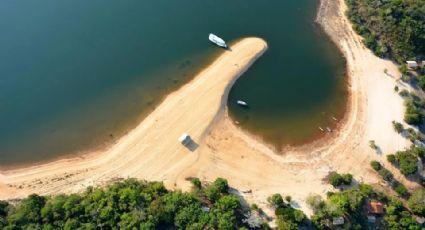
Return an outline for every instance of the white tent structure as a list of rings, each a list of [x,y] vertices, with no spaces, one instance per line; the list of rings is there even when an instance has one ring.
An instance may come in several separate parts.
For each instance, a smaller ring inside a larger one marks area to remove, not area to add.
[[[184,145],[187,145],[191,140],[190,136],[186,133],[183,133],[178,139],[178,141]]]
[[[418,67],[418,63],[415,61],[406,61],[408,67],[410,68],[414,68]]]

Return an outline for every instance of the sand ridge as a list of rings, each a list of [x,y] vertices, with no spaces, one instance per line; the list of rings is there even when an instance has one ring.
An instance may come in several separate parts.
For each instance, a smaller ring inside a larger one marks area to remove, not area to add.
[[[87,185],[100,185],[116,178],[135,177],[150,180],[162,180],[170,188],[188,189],[190,184],[184,179],[193,175],[209,182],[219,176],[228,179],[230,184],[235,187],[246,200],[257,203],[264,209],[267,196],[273,193],[280,193],[293,196],[293,207],[299,207],[310,214],[305,202],[306,196],[311,193],[324,194],[333,188],[322,180],[332,170],[353,174],[355,180],[370,183],[381,183],[380,177],[368,166],[371,160],[381,161],[392,170],[396,177],[410,189],[417,185],[406,180],[385,161],[385,154],[407,147],[410,142],[392,130],[391,120],[402,121],[404,108],[402,99],[393,91],[398,73],[397,66],[389,61],[379,59],[363,46],[361,39],[352,29],[350,24],[344,14],[346,9],[344,0],[322,0],[318,14],[317,20],[341,50],[347,60],[347,67],[349,78],[349,110],[339,131],[331,138],[310,146],[292,149],[279,155],[260,141],[247,134],[234,124],[227,115],[226,109],[227,93],[232,84],[266,49],[266,44],[263,40],[256,38],[243,39],[232,47],[233,52],[227,52],[185,86],[168,96],[160,106],[130,133],[122,138],[108,151],[74,159],[63,160],[27,168],[0,172],[0,199],[21,197],[31,193],[50,194],[82,191]],[[189,132],[198,146],[193,152],[183,147],[176,141],[181,132]],[[377,153],[368,146],[369,140],[375,140],[382,152]],[[388,74],[384,74],[384,69],[388,69]],[[409,86],[399,85],[401,89]]]

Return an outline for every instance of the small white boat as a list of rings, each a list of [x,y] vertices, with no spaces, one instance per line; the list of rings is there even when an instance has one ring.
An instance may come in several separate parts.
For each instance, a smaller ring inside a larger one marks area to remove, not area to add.
[[[223,39],[211,33],[209,35],[209,40],[215,44],[221,47],[226,48],[227,48],[227,45]]]
[[[248,105],[245,101],[239,100],[238,99],[237,104],[243,106],[248,106]]]
[[[319,127],[319,130],[323,132],[326,131],[321,127]]]
[[[332,132],[332,130],[328,127],[326,127],[326,129],[328,132]]]

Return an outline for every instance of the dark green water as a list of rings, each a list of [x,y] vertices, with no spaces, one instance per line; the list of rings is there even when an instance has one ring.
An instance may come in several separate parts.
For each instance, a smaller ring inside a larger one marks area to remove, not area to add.
[[[246,36],[256,36],[264,38],[269,43],[269,51],[236,83],[229,96],[230,115],[247,129],[275,145],[298,144],[310,141],[319,135],[318,126],[332,126],[330,115],[341,117],[344,112],[346,93],[344,85],[344,71],[342,57],[314,22],[317,0],[260,1],[256,0],[183,0],[179,1],[159,0],[129,0],[125,1],[105,0],[40,1],[26,0],[15,1],[5,0],[0,3],[0,165],[14,165],[50,159],[100,146],[106,142],[117,138],[151,112],[164,95],[185,83],[223,51],[211,45],[207,40],[208,32],[214,32],[230,42]],[[234,105],[237,99],[247,100],[251,107],[247,111]]]

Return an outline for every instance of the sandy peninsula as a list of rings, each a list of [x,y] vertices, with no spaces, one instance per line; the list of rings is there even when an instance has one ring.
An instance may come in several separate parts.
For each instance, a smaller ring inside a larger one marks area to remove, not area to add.
[[[332,188],[322,180],[331,170],[353,174],[356,181],[377,184],[381,183],[379,177],[369,166],[370,160],[377,160],[382,162],[393,171],[394,175],[410,189],[416,186],[411,182],[407,181],[385,161],[385,154],[408,147],[410,142],[394,132],[391,124],[393,120],[402,121],[404,108],[402,99],[392,90],[397,83],[400,88],[409,87],[396,82],[399,75],[396,65],[391,62],[378,58],[363,46],[361,39],[352,29],[351,25],[345,16],[346,6],[343,0],[322,0],[318,14],[317,20],[340,49],[347,61],[347,66],[350,97],[348,102],[349,108],[338,132],[329,138],[279,154],[237,127],[227,116],[226,107],[227,94],[234,81],[267,49],[266,41],[256,38],[243,39],[232,46],[232,51],[227,51],[189,83],[170,95],[142,122],[132,131],[107,150],[78,158],[62,160],[31,167],[0,172],[0,199],[20,198],[31,193],[52,194],[83,191],[88,185],[101,185],[118,178],[135,177],[148,180],[161,180],[170,188],[189,189],[189,183],[184,179],[193,176],[208,181],[221,177],[227,178],[230,184],[236,188],[245,199],[265,207],[266,197],[273,193],[280,193],[293,196],[293,206],[298,207],[309,213],[304,200],[311,193],[324,194]],[[176,139],[184,132],[188,132],[197,144],[191,149],[185,148]],[[374,140],[379,147],[379,151],[372,150],[368,145],[369,140]],[[389,70],[386,75],[384,69]]]

